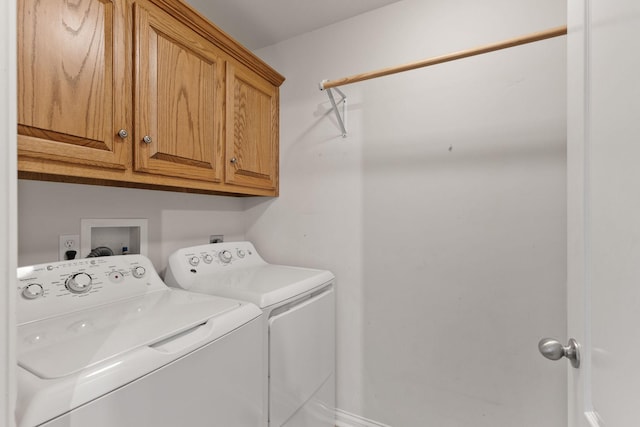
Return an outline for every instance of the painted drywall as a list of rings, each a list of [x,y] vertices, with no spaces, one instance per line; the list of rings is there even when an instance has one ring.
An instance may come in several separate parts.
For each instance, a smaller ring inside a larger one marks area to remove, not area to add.
[[[16,90],[17,69],[16,42],[16,2],[9,1],[0,3],[0,125],[2,142],[0,150],[1,168],[3,172],[0,176],[0,223],[2,239],[0,246],[0,398],[0,425],[10,427],[15,426],[14,413],[16,398],[16,327],[15,305],[16,300],[15,289],[17,280],[15,274],[17,263],[17,234],[16,230],[17,214],[16,202],[17,198],[17,160],[17,146],[15,130],[17,125]]]
[[[538,354],[537,341],[548,334],[565,340],[566,328],[566,79],[565,37],[343,87],[348,97],[348,138],[342,139],[325,94],[318,90],[318,82],[456,51],[565,24],[567,4],[553,0],[432,0],[405,0],[378,10],[286,41],[256,52],[287,78],[281,90],[281,196],[275,200],[248,200],[246,234],[269,261],[331,269],[337,275],[337,385],[339,408],[392,426],[485,427],[505,426],[558,427],[566,425],[566,364],[547,361]]]
[[[244,236],[244,202],[239,198],[135,189],[60,183],[19,180],[18,185],[19,233],[18,248],[18,265],[30,265],[57,260],[59,234],[81,234],[81,218],[146,218],[148,222],[148,256],[159,271],[165,270],[169,254],[179,248],[207,243],[210,234],[223,234],[226,240],[242,240]]]

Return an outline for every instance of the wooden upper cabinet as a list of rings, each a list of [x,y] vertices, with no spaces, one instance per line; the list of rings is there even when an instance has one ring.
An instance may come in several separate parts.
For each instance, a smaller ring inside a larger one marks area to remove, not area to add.
[[[127,142],[118,136],[119,129],[129,129],[128,109],[130,94],[129,83],[125,71],[128,52],[125,27],[125,5],[123,0],[81,0],[73,2],[32,0],[18,0],[18,118],[19,152],[21,156],[120,170],[124,170],[130,160]]]
[[[135,73],[135,107],[134,170],[140,172],[217,182],[222,180],[223,145],[224,91],[223,85],[224,63],[219,52],[213,45],[194,31],[154,5],[143,1],[137,1],[134,7]]]
[[[283,77],[181,0],[18,0],[18,173],[23,178],[221,194],[274,196],[278,194],[278,93]]]
[[[227,66],[227,103],[226,144],[226,183],[278,191],[278,150],[279,134],[278,119],[279,103],[278,88],[240,65],[229,62]]]

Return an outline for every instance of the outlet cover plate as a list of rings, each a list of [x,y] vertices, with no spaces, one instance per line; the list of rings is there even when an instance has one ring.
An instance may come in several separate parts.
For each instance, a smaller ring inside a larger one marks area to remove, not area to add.
[[[59,260],[61,261],[66,260],[66,252],[72,250],[77,252],[75,258],[79,258],[80,246],[80,235],[59,235]]]
[[[220,243],[224,242],[224,235],[210,235],[209,239],[209,243]]]

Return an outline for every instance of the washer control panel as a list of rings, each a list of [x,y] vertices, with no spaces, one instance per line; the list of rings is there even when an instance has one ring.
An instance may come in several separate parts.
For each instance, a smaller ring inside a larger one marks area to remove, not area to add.
[[[19,295],[17,306],[19,324],[84,309],[122,299],[140,295],[156,290],[168,289],[155,270],[149,259],[142,255],[121,255],[63,261],[17,268],[18,286],[17,291]]]
[[[169,262],[164,279],[168,285],[173,286],[179,285],[187,289],[201,277],[205,275],[220,273],[227,271],[248,268],[266,264],[257,252],[251,242],[223,242],[184,248],[178,250],[169,256]]]

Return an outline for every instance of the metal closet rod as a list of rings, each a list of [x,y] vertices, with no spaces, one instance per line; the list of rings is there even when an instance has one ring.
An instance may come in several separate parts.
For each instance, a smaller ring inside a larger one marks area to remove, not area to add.
[[[431,58],[398,66],[355,75],[339,79],[331,80],[326,80],[320,83],[320,89],[323,90],[371,79],[429,66],[482,54],[521,45],[543,40],[567,34],[567,26],[558,27],[510,39],[500,42]]]

